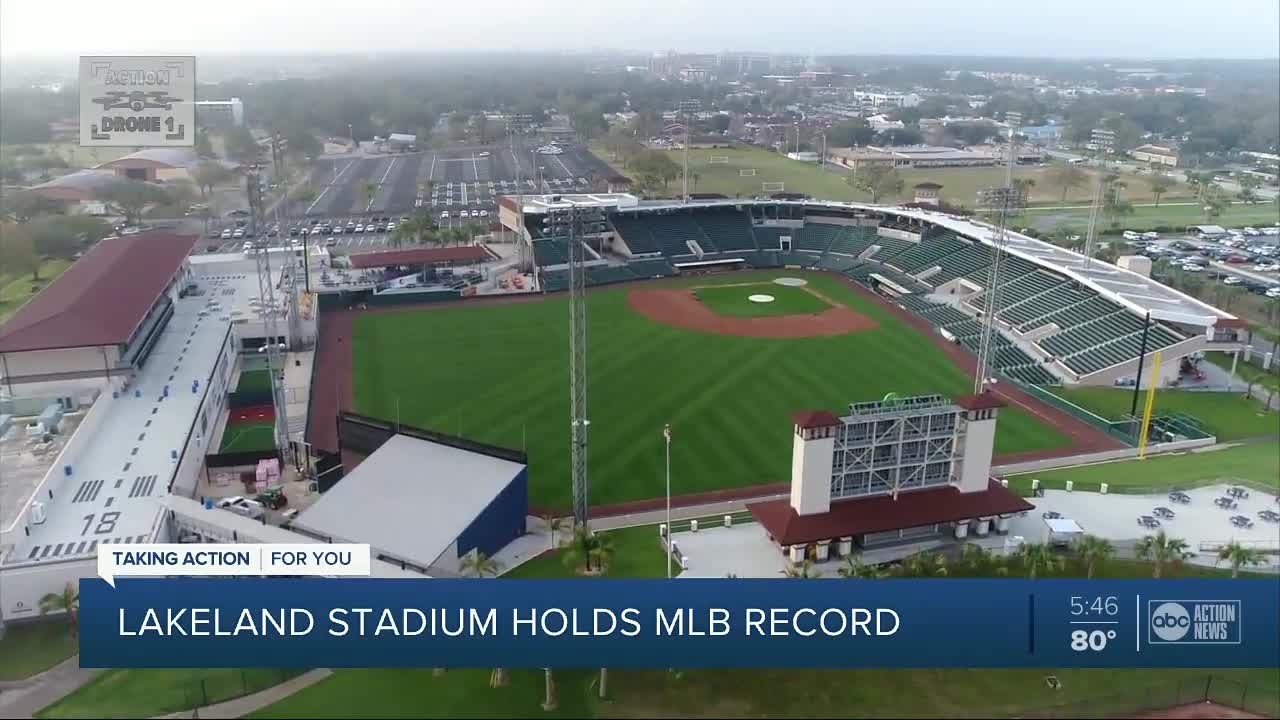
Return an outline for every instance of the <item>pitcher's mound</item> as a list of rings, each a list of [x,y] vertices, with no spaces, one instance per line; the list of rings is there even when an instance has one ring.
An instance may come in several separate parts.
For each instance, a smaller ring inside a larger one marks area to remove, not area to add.
[[[843,335],[852,332],[874,329],[878,325],[875,321],[843,305],[836,305],[823,312],[814,314],[755,317],[731,317],[718,314],[697,299],[692,288],[648,288],[632,290],[628,295],[628,303],[634,311],[654,321],[683,329],[735,336],[769,338],[798,338]]]

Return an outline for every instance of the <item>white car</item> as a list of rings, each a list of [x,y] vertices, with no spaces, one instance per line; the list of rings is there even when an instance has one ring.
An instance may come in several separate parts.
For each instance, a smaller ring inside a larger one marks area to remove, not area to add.
[[[232,230],[228,229],[224,229],[220,234],[220,239],[232,239]]]
[[[491,155],[488,151],[484,151],[479,153],[477,157],[480,158],[487,158]]]
[[[1182,269],[1186,272],[1195,273],[1202,272],[1203,268],[1199,265],[1189,263],[1182,266]]]
[[[363,233],[364,231],[365,226],[362,224],[356,224],[354,232],[357,233]]]
[[[226,508],[238,504],[245,499],[241,496],[231,496],[217,501],[217,507],[222,508]]]
[[[459,212],[459,217],[462,218],[470,218],[470,214],[468,210],[463,210]]]
[[[1276,298],[1280,297],[1280,287],[1272,287],[1265,292],[1265,296],[1271,298]]]
[[[1258,230],[1252,227],[1244,227],[1243,230],[1244,234],[1248,236],[1257,236],[1261,234]]]
[[[1122,234],[1123,238],[1130,241],[1137,240],[1141,239],[1141,235],[1133,231],[1126,230]]]
[[[388,233],[393,233],[396,228],[396,223],[392,222],[387,224],[386,231]]]
[[[446,219],[446,220],[450,218],[450,213],[446,210],[447,211],[442,211],[440,216],[442,219]]]
[[[1223,280],[1223,284],[1228,285],[1237,285],[1241,283],[1243,279],[1238,276],[1228,276]]]
[[[1141,238],[1145,240],[1156,240],[1160,238],[1159,233],[1155,232],[1146,232],[1141,234]]]
[[[244,237],[244,231],[241,229],[236,229],[231,236],[235,239],[239,239]]]
[[[479,212],[481,217],[488,217],[489,215],[489,211],[487,210],[482,210],[480,211]]]
[[[371,223],[365,226],[365,234],[373,233],[377,231],[376,225]]]

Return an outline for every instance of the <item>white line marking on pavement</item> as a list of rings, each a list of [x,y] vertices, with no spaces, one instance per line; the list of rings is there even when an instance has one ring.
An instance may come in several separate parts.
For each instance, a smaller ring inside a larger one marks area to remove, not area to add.
[[[316,206],[325,195],[337,182],[342,176],[356,161],[353,160],[347,163],[335,177],[333,182],[328,184],[312,204],[307,209],[304,214],[310,214],[312,209]]]
[[[392,158],[384,174],[378,183],[378,187],[372,195],[367,206],[366,207],[365,212],[369,212],[372,206],[381,192],[382,185],[385,183],[387,177],[394,166],[398,158]]]
[[[478,180],[478,166],[476,157],[474,153],[472,153],[471,157],[473,168],[473,173],[476,180]]]
[[[433,153],[432,158],[432,162],[430,168],[429,178],[434,180],[434,169],[436,161],[437,155]]]

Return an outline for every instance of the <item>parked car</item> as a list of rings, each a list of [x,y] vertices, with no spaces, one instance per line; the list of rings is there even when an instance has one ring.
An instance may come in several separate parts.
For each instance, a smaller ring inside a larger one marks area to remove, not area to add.
[[[219,235],[220,239],[231,239],[232,235],[232,229],[223,229]]]

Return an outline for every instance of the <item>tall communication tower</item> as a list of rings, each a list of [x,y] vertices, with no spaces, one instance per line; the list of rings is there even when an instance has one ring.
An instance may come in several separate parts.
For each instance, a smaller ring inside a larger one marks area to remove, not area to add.
[[[1013,184],[1013,169],[1017,155],[1014,132],[1011,128],[1009,135],[1009,149],[1006,167],[1004,187],[989,190],[984,193],[993,207],[998,208],[994,242],[995,248],[986,286],[987,290],[984,301],[982,325],[973,393],[980,394],[986,390],[992,374],[990,366],[994,339],[999,336],[996,315],[1000,305],[1002,267],[1007,241],[1007,228],[1012,208],[1021,205],[1021,192]]]
[[[1104,154],[1102,170],[1098,175],[1094,190],[1085,240],[1083,268],[1087,270],[1090,266],[1096,247],[1098,217],[1104,202],[1103,198],[1106,184],[1106,159]]]
[[[588,416],[588,369],[587,365],[588,331],[585,287],[587,255],[584,240],[603,231],[605,223],[603,210],[599,207],[578,204],[555,196],[549,206],[547,225],[552,237],[566,238],[570,279],[569,313],[571,464],[574,518],[577,526],[586,527],[588,519],[588,432],[590,424]]]
[[[282,353],[283,346],[279,320],[281,315],[291,311],[296,316],[296,308],[288,307],[279,300],[271,263],[269,243],[255,242],[252,251],[255,257],[259,289],[259,311],[262,317],[266,341],[261,351],[265,354],[269,373],[274,414],[274,444],[287,464],[292,455],[290,450],[287,420],[287,405],[284,395],[282,374],[286,365]],[[257,230],[261,228],[264,208],[262,202],[261,182],[258,166],[252,166],[246,174],[246,184],[253,226]],[[284,291],[287,297],[294,296],[291,275]],[[284,277],[287,272],[282,272],[281,285],[285,284]]]

